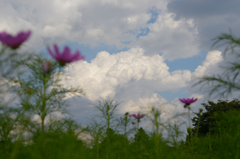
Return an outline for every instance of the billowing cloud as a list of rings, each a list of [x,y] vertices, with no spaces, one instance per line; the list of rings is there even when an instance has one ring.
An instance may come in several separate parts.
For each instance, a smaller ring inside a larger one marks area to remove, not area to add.
[[[73,77],[72,82],[66,81],[65,84],[68,85],[77,85],[83,88],[87,92],[87,97],[91,100],[95,100],[100,97],[105,98],[109,96],[116,95],[121,88],[121,92],[130,92],[141,93],[143,94],[155,91],[162,91],[170,89],[174,90],[179,89],[185,86],[185,82],[191,80],[191,75],[190,71],[186,70],[182,71],[178,70],[171,73],[168,72],[168,66],[163,62],[163,58],[159,55],[146,56],[142,54],[144,54],[144,50],[139,48],[134,48],[125,52],[121,52],[116,54],[110,55],[108,52],[104,51],[98,53],[95,59],[93,59],[90,64],[85,61],[73,64],[69,67],[66,68],[66,74]]]

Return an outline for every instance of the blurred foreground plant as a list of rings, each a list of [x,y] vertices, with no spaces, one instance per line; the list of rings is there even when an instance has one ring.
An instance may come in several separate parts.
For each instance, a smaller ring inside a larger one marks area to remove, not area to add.
[[[232,89],[239,90],[240,90],[240,86],[239,86],[238,82],[235,82],[236,77],[239,75],[240,71],[240,65],[237,61],[237,63],[231,63],[231,66],[227,67],[220,66],[220,67],[225,69],[225,74],[224,72],[223,77],[227,77],[227,80],[225,80],[220,76],[218,76],[218,78],[213,76],[211,77],[205,76],[200,78],[196,78],[193,80],[200,80],[191,87],[194,87],[199,84],[206,82],[209,83],[210,81],[214,82],[214,81],[218,83],[211,91],[207,97],[210,99],[211,95],[216,91],[218,91],[222,87],[226,87],[226,90],[222,91],[222,93],[220,93],[220,96],[224,98],[225,97],[224,94],[226,94],[226,99],[230,93],[231,94]],[[232,35],[231,31],[231,29],[229,34],[225,33],[224,33],[213,39],[215,41],[213,45],[212,44],[213,48],[217,44],[222,43],[217,47],[222,46],[224,46],[225,44],[226,47],[223,53],[224,53],[224,57],[225,59],[225,54],[229,51],[231,51],[232,54],[237,52],[236,51],[236,50],[240,48],[240,38],[237,38]],[[230,73],[234,73],[236,71],[233,78],[231,80],[230,77]],[[238,53],[237,53],[237,57],[240,57],[240,54]]]
[[[26,33],[21,32],[15,37],[14,37],[4,32],[0,34],[0,41],[4,44],[0,55],[0,59],[3,60],[9,59],[9,63],[16,68],[24,67],[26,72],[18,73],[17,76],[10,76],[6,79],[9,84],[9,90],[17,95],[18,99],[16,105],[11,108],[6,104],[0,107],[0,118],[2,119],[0,123],[0,141],[14,140],[18,140],[22,142],[28,141],[31,137],[37,135],[44,136],[50,132],[54,126],[54,124],[57,124],[56,120],[63,122],[67,119],[62,120],[67,114],[66,108],[67,106],[64,100],[65,94],[84,95],[83,90],[78,88],[63,88],[59,83],[61,80],[63,74],[57,70],[62,70],[62,63],[55,63],[52,61],[47,61],[46,59],[35,54],[31,54],[31,60],[28,60],[21,58],[15,60],[13,56],[8,56],[9,54],[4,51],[8,48],[14,49],[14,51],[18,49],[21,44],[31,35],[31,30]],[[66,63],[70,63],[73,61],[81,60],[85,57],[78,58],[79,54],[75,55],[70,55],[69,50],[65,50],[63,58],[69,59]],[[44,146],[48,140],[43,138],[44,141],[42,147],[42,158],[44,158],[46,150]],[[24,134],[28,133],[28,139],[25,139]],[[11,134],[15,134],[15,133],[19,134],[13,138]],[[59,129],[64,129],[63,124]],[[57,57],[59,57],[59,52],[57,52]],[[3,73],[1,76],[6,78]],[[71,123],[67,124],[72,127]],[[73,57],[76,60],[72,60]],[[17,52],[15,56],[17,57]]]

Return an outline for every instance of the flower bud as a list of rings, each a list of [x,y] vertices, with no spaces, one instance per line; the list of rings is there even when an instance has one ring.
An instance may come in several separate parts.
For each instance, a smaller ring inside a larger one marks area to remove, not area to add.
[[[33,90],[32,89],[28,87],[26,90],[26,93],[32,95],[33,94]]]
[[[125,113],[126,117],[129,113],[127,112]]]
[[[191,104],[186,104],[185,103],[184,108],[186,108]]]
[[[53,64],[49,61],[45,61],[43,64],[43,72],[46,74],[50,73],[53,69]]]

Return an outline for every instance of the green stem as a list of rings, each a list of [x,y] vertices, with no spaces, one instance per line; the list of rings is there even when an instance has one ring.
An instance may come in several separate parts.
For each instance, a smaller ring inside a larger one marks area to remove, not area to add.
[[[97,133],[97,137],[96,140],[97,138],[95,145],[97,145],[97,159],[99,158],[99,146],[98,139],[98,135]]]
[[[42,110],[41,114],[42,112],[41,116],[42,124],[41,122],[42,129],[42,133],[44,133],[44,122],[46,115],[46,108],[45,110],[46,104],[46,88],[47,90],[46,83],[46,76],[44,73],[44,80],[43,81],[44,89],[42,103],[43,101],[43,106],[41,112]],[[42,152],[42,159],[46,158],[45,157],[45,152],[43,147]]]
[[[210,139],[209,146],[210,154],[212,157],[212,149],[210,137],[210,130],[208,134],[207,134],[209,141]]]
[[[44,82],[43,80],[44,87],[43,100],[42,99],[43,103],[43,106],[41,112],[42,110],[41,120],[42,118],[42,125],[41,123],[42,127],[42,132],[44,132],[44,122],[46,115],[46,109],[45,111],[46,103],[46,77],[44,74]]]
[[[199,115],[198,125],[197,128],[196,136],[197,138],[198,134],[200,124],[201,116],[201,112]]]
[[[109,135],[110,131],[109,133],[110,121],[109,111],[110,109],[108,104],[107,106],[107,159],[109,158],[109,137],[110,133]]]
[[[190,111],[191,108],[188,106],[188,111],[189,121],[190,135],[190,143],[192,147],[192,131],[191,124]]]

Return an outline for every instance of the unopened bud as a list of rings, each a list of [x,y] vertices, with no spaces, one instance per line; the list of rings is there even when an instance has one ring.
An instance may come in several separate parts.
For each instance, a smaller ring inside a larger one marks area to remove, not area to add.
[[[49,61],[45,61],[43,64],[43,72],[46,74],[50,73],[53,69],[53,64]]]
[[[185,103],[184,108],[186,108],[191,104],[186,104]]]
[[[26,90],[27,93],[31,95],[32,93],[33,95],[33,90],[32,89],[28,87]]]

